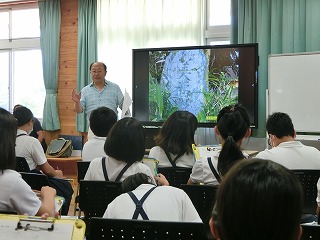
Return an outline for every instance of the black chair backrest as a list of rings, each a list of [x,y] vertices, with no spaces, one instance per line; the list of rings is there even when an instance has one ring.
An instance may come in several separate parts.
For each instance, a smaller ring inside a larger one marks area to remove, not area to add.
[[[29,166],[25,158],[23,157],[16,157],[16,166],[15,170],[18,172],[29,172],[30,170]]]
[[[77,173],[78,173],[77,175],[78,183],[80,183],[80,180],[83,180],[87,171],[88,167],[89,167],[90,163],[89,161],[77,161]]]
[[[302,228],[302,236],[300,240],[318,239],[320,239],[320,225],[319,225],[301,224]]]
[[[185,191],[188,195],[197,211],[199,215],[204,223],[208,223],[211,216],[212,209],[215,201],[215,197],[218,186],[202,185],[193,185],[181,184],[181,189]]]
[[[317,183],[320,176],[320,170],[294,170],[292,171],[296,174],[300,181],[302,185],[304,193],[304,205],[302,211],[304,213],[308,213],[315,214],[316,208],[317,208],[317,204],[315,199],[317,198]]]
[[[47,176],[43,174],[32,173],[28,173],[20,172],[21,175],[23,179],[31,188],[31,189],[36,190],[42,190],[40,189],[44,186],[50,186],[50,184]]]
[[[163,167],[159,167],[158,170],[158,172],[163,174],[166,177],[170,184],[172,186],[180,188],[181,183],[182,184],[186,184],[188,181],[190,177],[191,171],[192,173],[192,168],[185,168]]]
[[[103,181],[90,181],[80,180],[79,202],[79,206],[82,212],[83,211],[85,215],[85,219],[89,219],[92,217],[102,217],[109,203],[122,193],[121,188],[121,182]]]
[[[90,239],[100,240],[101,239],[145,239],[178,240],[198,240],[207,239],[203,234],[203,223],[177,222],[142,220],[106,219],[93,217],[91,220],[91,230]]]

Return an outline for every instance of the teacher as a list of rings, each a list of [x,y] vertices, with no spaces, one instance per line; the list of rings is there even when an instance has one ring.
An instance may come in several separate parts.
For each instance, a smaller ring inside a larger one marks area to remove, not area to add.
[[[73,88],[72,95],[72,100],[75,102],[74,109],[77,113],[85,112],[88,123],[90,115],[93,110],[103,106],[107,107],[111,109],[118,115],[117,107],[118,108],[122,109],[123,95],[118,85],[112,82],[105,79],[107,72],[107,68],[105,64],[101,62],[95,62],[90,65],[90,72],[92,79],[92,83],[86,86],[78,94]]]

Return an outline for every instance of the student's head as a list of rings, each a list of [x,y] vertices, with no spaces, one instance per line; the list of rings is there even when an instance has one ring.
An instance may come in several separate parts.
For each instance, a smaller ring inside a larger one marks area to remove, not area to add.
[[[159,132],[155,138],[156,145],[160,146],[163,149],[173,154],[177,154],[192,153],[192,144],[194,144],[194,135],[197,128],[198,123],[196,117],[191,113],[187,111],[177,111],[172,114],[169,117],[164,123],[161,128]]]
[[[143,173],[137,173],[127,177],[122,183],[121,186],[122,192],[127,192],[132,191],[142,184],[153,184],[151,177]]]
[[[266,129],[268,133],[269,134],[274,135],[279,139],[283,137],[289,136],[293,137],[295,136],[295,132],[293,124],[291,119],[289,115],[285,113],[280,112],[276,112],[274,113],[268,117],[266,124]]]
[[[128,163],[130,162],[134,162],[142,160],[145,152],[145,132],[143,127],[139,121],[130,117],[126,117],[128,118],[123,118],[116,122],[110,131],[107,137],[104,147],[105,152],[108,156],[113,158],[117,160],[123,161]]]
[[[32,130],[33,126],[33,115],[31,111],[31,110],[26,107],[22,106],[18,107],[13,111],[13,114],[17,121],[18,127],[19,128],[23,126],[26,126],[28,131]]]
[[[106,137],[112,127],[116,122],[117,121],[117,117],[116,113],[112,110],[106,107],[99,107],[91,112],[89,121],[90,123],[90,127],[95,136],[102,137]]]
[[[284,240],[297,240],[300,233],[300,224],[303,196],[302,188],[295,174],[281,165],[268,160],[254,159],[246,159],[235,163],[224,177],[218,188],[216,195],[216,202],[210,222],[211,232],[215,235],[219,235],[221,240]]]
[[[16,160],[15,157],[15,143],[17,131],[17,122],[13,115],[6,110],[2,108],[0,108],[0,161],[0,170],[2,171],[8,169],[15,169]]]
[[[221,109],[218,115],[217,120],[217,124],[215,128],[215,132],[220,138],[222,142],[222,148],[218,160],[218,170],[223,176],[226,172],[236,160],[243,159],[244,157],[240,148],[243,139],[249,137],[251,133],[249,116],[245,108],[240,105],[236,104],[237,105],[228,106]]]

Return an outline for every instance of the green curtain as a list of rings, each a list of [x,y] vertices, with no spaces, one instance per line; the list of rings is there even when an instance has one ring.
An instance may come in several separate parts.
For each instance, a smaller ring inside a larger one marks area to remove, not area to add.
[[[44,84],[46,89],[46,93],[44,106],[42,127],[46,130],[52,131],[60,129],[60,124],[58,112],[57,91],[58,81],[59,59],[60,33],[60,23],[61,19],[60,6],[60,0],[49,0],[45,1],[38,1],[39,8],[40,26],[40,41],[42,56],[42,61]]]
[[[260,137],[265,137],[266,109],[266,90],[268,86],[268,58],[269,54],[304,52],[320,51],[320,33],[319,29],[320,25],[320,0],[231,0],[231,11],[232,15],[231,24],[231,43],[248,43],[257,42],[259,45],[259,68],[258,83],[259,87],[258,92],[258,129],[253,132],[253,136]]]
[[[82,88],[92,82],[90,74],[89,67],[92,62],[97,61],[97,4],[96,0],[79,0],[78,7],[78,48],[77,81],[77,91],[81,91]],[[82,132],[88,132],[88,125],[85,114],[81,113],[82,114],[77,114],[77,131]]]

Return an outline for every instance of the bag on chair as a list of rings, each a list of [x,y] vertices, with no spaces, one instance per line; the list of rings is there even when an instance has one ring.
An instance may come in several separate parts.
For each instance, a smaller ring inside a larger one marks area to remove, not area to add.
[[[63,138],[59,138],[51,141],[47,149],[46,153],[47,157],[70,157],[72,153],[73,149],[72,142],[71,140],[67,140]]]

